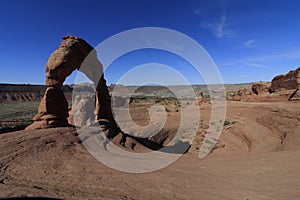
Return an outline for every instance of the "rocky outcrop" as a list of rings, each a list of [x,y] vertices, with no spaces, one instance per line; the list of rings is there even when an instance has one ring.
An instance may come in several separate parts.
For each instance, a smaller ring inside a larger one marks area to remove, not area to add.
[[[252,84],[252,90],[254,94],[259,95],[268,95],[269,93],[269,89],[271,85],[270,83],[264,82],[256,82]]]
[[[294,93],[290,96],[289,100],[292,101],[300,101],[300,71],[298,71],[297,80],[296,78],[297,82],[297,88]]]
[[[227,99],[231,101],[241,101],[248,98],[252,97],[253,93],[251,90],[252,89],[247,88],[244,88],[240,89],[238,91],[230,92],[227,93]]]
[[[285,75],[279,75],[273,78],[270,88],[270,92],[275,92],[283,90],[294,90],[298,88],[297,80],[297,76],[300,70],[300,67],[295,70],[290,71],[290,72]]]
[[[251,96],[253,94],[252,91],[249,90],[251,89],[245,88],[238,90],[237,95],[241,97],[242,96]]]

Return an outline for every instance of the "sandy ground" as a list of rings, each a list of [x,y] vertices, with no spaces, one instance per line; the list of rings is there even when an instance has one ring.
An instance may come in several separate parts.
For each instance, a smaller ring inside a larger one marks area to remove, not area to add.
[[[201,145],[201,134],[196,137],[190,151],[172,164],[165,168],[154,172],[137,174],[127,173],[108,168],[90,155],[80,142],[75,128],[58,128],[43,130],[14,132],[0,135],[0,197],[27,196],[44,196],[68,199],[245,199],[300,199],[300,150],[299,146],[300,138],[300,103],[286,102],[267,102],[263,103],[247,102],[228,102],[228,106],[226,119],[231,123],[224,127],[220,140],[221,147],[214,150],[212,154],[201,160],[197,157],[196,145]],[[200,133],[205,132],[205,127],[209,122],[209,104],[203,104],[200,109],[202,121]],[[177,112],[169,113],[171,118],[176,118]],[[166,127],[172,129],[172,120],[170,122]]]

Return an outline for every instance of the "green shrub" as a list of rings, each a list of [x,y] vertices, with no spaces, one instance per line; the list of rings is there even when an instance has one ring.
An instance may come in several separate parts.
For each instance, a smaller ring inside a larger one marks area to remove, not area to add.
[[[223,125],[226,126],[231,124],[230,121],[225,120]]]
[[[231,122],[227,120],[225,120],[223,125],[226,126],[231,124],[235,124],[236,122],[237,121],[233,121]]]

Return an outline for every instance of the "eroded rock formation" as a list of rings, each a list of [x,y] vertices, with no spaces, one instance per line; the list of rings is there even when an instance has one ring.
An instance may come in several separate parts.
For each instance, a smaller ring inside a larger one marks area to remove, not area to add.
[[[289,100],[294,101],[300,101],[300,70],[298,71],[297,80],[296,78],[297,82],[297,88],[294,93],[290,96]]]
[[[95,121],[95,117],[94,113],[95,107],[95,96],[93,95],[79,96],[79,95],[74,98],[72,103],[73,103],[72,109],[69,112],[69,116],[68,120],[69,124],[76,124],[76,126],[80,126],[80,127],[92,125]]]
[[[112,112],[110,95],[104,78],[102,65],[97,58],[97,53],[89,44],[82,39],[72,36],[66,36],[55,51],[50,56],[46,65],[46,90],[38,108],[38,112],[34,118],[34,122],[25,129],[27,130],[42,129],[46,128],[64,126],[68,126],[70,122],[75,121],[77,126],[83,126],[79,129],[79,135],[82,140],[88,140],[94,142],[95,133],[97,133],[96,139],[102,137],[101,133],[103,132],[109,140],[113,142],[115,145],[123,147],[128,150],[135,150],[139,145],[155,151],[163,147],[147,138],[140,138],[124,133],[118,126],[115,120]],[[66,78],[76,69],[84,73],[88,78],[94,82],[92,89],[88,86],[80,87],[84,92],[90,91],[94,92],[86,96],[75,97],[74,103],[78,105],[72,106],[72,110],[68,110],[68,104],[62,90],[62,85]],[[68,118],[69,114],[76,115],[76,119]],[[92,113],[91,109],[94,110],[94,117]],[[98,124],[101,126],[92,126]]]
[[[85,74],[89,79],[93,81],[96,88],[95,116],[95,120],[106,125],[111,123],[115,128],[117,126],[114,120],[111,108],[111,102],[105,79],[102,73],[102,65],[97,58],[97,52],[87,42],[82,39],[72,36],[65,36],[59,46],[50,56],[46,65],[46,86],[47,88],[38,108],[38,113],[34,118],[34,123],[26,128],[28,130],[61,126],[68,126],[68,104],[61,88],[65,80],[73,71],[77,69]]]
[[[237,95],[241,97],[242,96],[250,96],[254,93],[251,91],[249,90],[251,89],[245,88],[238,90]]]
[[[300,67],[295,70],[293,70],[288,73],[284,75],[279,75],[273,78],[270,88],[271,93],[272,92],[275,92],[283,90],[294,90],[298,88],[297,80],[297,76],[300,70]]]
[[[257,95],[268,95],[269,93],[269,89],[271,84],[266,82],[257,82],[252,84],[252,89],[253,93],[255,93]]]

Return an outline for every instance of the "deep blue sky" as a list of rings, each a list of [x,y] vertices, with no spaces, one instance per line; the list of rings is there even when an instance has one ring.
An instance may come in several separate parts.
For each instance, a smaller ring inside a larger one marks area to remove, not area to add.
[[[162,27],[172,29],[186,34],[201,44],[207,51],[218,66],[225,83],[235,83],[259,81],[270,81],[275,75],[285,73],[300,66],[300,1],[294,0],[226,0],[221,1],[213,0],[204,0],[194,1],[184,0],[180,1],[170,0],[152,1],[134,0],[104,0],[93,1],[89,0],[72,0],[68,1],[54,0],[35,1],[31,0],[0,0],[0,43],[1,47],[0,54],[1,67],[0,82],[5,83],[34,83],[43,84],[45,77],[44,67],[51,52],[56,49],[64,35],[72,34],[86,39],[91,45],[95,46],[109,37],[120,32],[134,28],[143,27]],[[201,82],[191,69],[184,61],[174,58],[170,55],[153,51],[137,52],[137,56],[130,55],[126,58],[120,58],[105,74],[108,83],[116,82],[121,73],[125,73],[131,66],[149,62],[156,62],[175,66],[177,69],[182,68],[193,83]],[[73,79],[69,78],[66,83],[72,83]],[[164,63],[167,59],[170,63]]]

